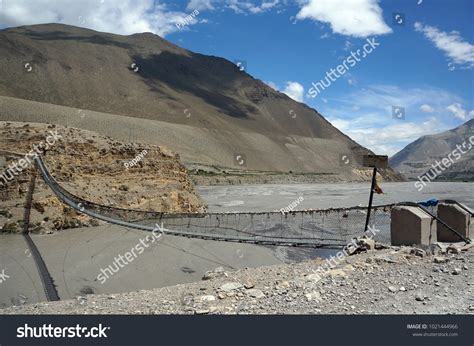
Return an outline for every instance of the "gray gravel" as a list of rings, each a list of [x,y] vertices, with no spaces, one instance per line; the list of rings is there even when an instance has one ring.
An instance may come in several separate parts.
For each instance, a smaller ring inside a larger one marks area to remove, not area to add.
[[[398,248],[392,247],[387,249],[370,251],[345,258],[319,280],[314,271],[323,263],[321,259],[303,262],[297,264],[269,266],[228,272],[218,269],[208,274],[203,281],[147,291],[140,291],[111,295],[89,295],[71,300],[11,307],[0,311],[3,314],[436,314],[474,314],[473,281],[474,253],[473,248],[459,253],[439,253],[432,255],[406,247]]]
[[[370,183],[300,184],[277,184],[255,185],[225,186],[197,186],[198,193],[206,202],[210,211],[224,212],[239,211],[249,211],[278,210],[287,206],[301,196],[305,199],[297,206],[297,210],[310,209],[322,209],[342,207],[350,207],[358,205],[367,206],[370,188]],[[383,182],[380,184],[385,194],[375,195],[374,200],[375,205],[395,203],[407,201],[425,201],[432,198],[443,199],[453,199],[474,208],[474,183],[434,182],[430,183],[419,193],[414,186],[414,182],[394,183]]]

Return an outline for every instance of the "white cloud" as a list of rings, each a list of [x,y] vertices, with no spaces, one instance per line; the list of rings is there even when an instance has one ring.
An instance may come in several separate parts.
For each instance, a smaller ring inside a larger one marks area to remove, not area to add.
[[[304,100],[304,88],[300,83],[291,81],[286,82],[286,86],[282,91],[278,86],[278,85],[273,82],[269,81],[267,81],[263,82],[272,88],[277,91],[279,91],[285,94],[294,100],[299,102],[303,102]]]
[[[411,142],[424,135],[442,132],[458,125],[457,121],[454,121],[452,116],[437,112],[427,113],[422,110],[430,107],[434,110],[444,109],[450,105],[457,103],[462,104],[464,101],[456,95],[442,89],[430,87],[418,88],[402,88],[392,85],[372,85],[368,87],[357,89],[346,95],[333,99],[329,107],[322,104],[319,110],[332,124],[359,143],[379,154],[393,155]],[[397,106],[405,108],[405,120],[392,119],[392,106]]]
[[[464,65],[469,68],[474,68],[474,45],[464,41],[459,32],[453,31],[449,33],[438,30],[438,28],[420,23],[421,22],[416,22],[414,25],[416,31],[421,32],[431,41],[432,41],[437,48],[441,50],[455,63],[460,65]]]
[[[391,29],[384,21],[382,14],[382,10],[379,5],[377,0],[308,0],[299,11],[297,15],[297,19],[310,19],[321,22],[328,23],[331,27],[333,32],[348,36],[361,37],[391,33]]]
[[[144,32],[152,32],[162,36],[179,30],[175,24],[182,22],[189,13],[170,11],[167,6],[157,0],[125,0],[121,1],[101,0],[60,1],[42,0],[31,1],[26,0],[3,1],[3,6],[0,15],[0,23],[5,26],[10,26],[28,25],[55,22],[89,28],[95,30],[120,34],[130,34]],[[197,20],[193,18],[187,25],[197,24]]]
[[[187,6],[187,10],[191,11],[196,10],[214,10],[215,8],[212,3],[214,1],[212,0],[190,0]]]
[[[393,123],[380,127],[355,128],[353,124],[362,124],[367,123],[367,119],[364,117],[349,120],[341,119],[328,119],[334,126],[345,133],[358,143],[374,151],[376,154],[392,156],[408,144],[413,141],[422,136],[439,132],[441,124],[434,118],[429,119],[423,122],[405,122]]]
[[[466,121],[472,118],[474,118],[474,109],[469,112],[468,112],[464,109],[460,103],[454,103],[445,108],[449,111],[457,118],[462,119],[460,120]]]
[[[391,107],[396,106],[411,110],[420,109],[421,105],[431,103],[435,109],[439,109],[444,108],[448,105],[456,102],[460,103],[462,100],[456,95],[446,90],[432,87],[414,88],[403,88],[393,85],[379,84],[363,88],[358,89],[344,97],[337,99],[342,103],[352,106],[356,104],[363,109],[377,109],[384,112],[389,115],[391,114]],[[411,111],[407,116],[418,115]]]
[[[432,113],[434,110],[434,108],[427,104],[424,104],[420,106],[420,110],[423,112],[428,113]]]
[[[249,0],[190,0],[187,5],[187,9],[191,11],[195,9],[200,10],[214,10],[219,7],[232,10],[237,13],[242,14],[256,14],[265,12],[273,8],[277,7],[284,2],[286,3],[286,0],[262,0],[260,5],[255,4],[255,1]]]
[[[255,14],[264,12],[269,10],[277,6],[280,2],[280,0],[267,0],[262,1],[260,5],[256,5],[250,1],[238,0],[225,0],[225,6],[231,9],[235,12],[244,14],[249,13]]]
[[[294,100],[299,102],[303,102],[304,96],[304,88],[300,83],[296,82],[289,81],[286,85],[285,89],[281,91],[284,93]]]

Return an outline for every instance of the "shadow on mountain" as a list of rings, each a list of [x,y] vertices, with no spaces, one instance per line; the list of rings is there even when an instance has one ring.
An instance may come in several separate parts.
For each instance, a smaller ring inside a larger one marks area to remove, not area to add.
[[[131,49],[133,46],[129,44],[115,41],[115,40],[105,38],[104,36],[97,35],[85,36],[69,34],[69,33],[61,31],[41,32],[37,32],[30,30],[26,30],[24,34],[30,38],[35,40],[48,41],[62,40],[79,41],[91,43],[111,46],[115,46],[127,49]]]
[[[234,98],[227,96],[222,93],[223,90],[235,90],[235,83],[238,77],[239,70],[232,63],[210,63],[207,58],[197,54],[192,54],[190,57],[165,51],[160,54],[155,54],[145,57],[137,55],[133,56],[133,60],[139,67],[138,73],[154,92],[160,92],[159,83],[166,83],[170,88],[180,92],[185,92],[200,98],[209,104],[221,110],[226,114],[232,117],[239,118],[248,118],[248,114],[258,112],[258,109],[251,105],[239,102]]]

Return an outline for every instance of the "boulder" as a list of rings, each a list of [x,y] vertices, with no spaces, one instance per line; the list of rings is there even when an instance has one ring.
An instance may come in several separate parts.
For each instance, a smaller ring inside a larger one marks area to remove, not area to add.
[[[243,284],[242,284],[238,282],[228,282],[230,283],[226,283],[220,287],[220,291],[221,290],[225,292],[231,292],[231,291],[240,289],[244,287]]]

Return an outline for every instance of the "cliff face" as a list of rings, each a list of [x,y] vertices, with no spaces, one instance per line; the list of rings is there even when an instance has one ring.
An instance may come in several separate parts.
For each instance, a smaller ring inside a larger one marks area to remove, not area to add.
[[[204,204],[198,196],[178,155],[163,147],[133,143],[124,144],[93,132],[72,128],[66,128],[53,125],[0,122],[0,169],[2,173],[12,164],[19,162],[19,158],[8,152],[21,154],[29,152],[33,146],[45,142],[47,137],[56,132],[58,138],[45,154],[45,162],[56,179],[70,192],[87,200],[116,207],[169,212],[195,212],[204,210]],[[61,204],[38,177],[34,197],[32,216],[33,230],[40,231],[44,229],[60,229],[97,223]],[[31,165],[0,186],[0,227],[5,232],[20,231],[23,209]]]

